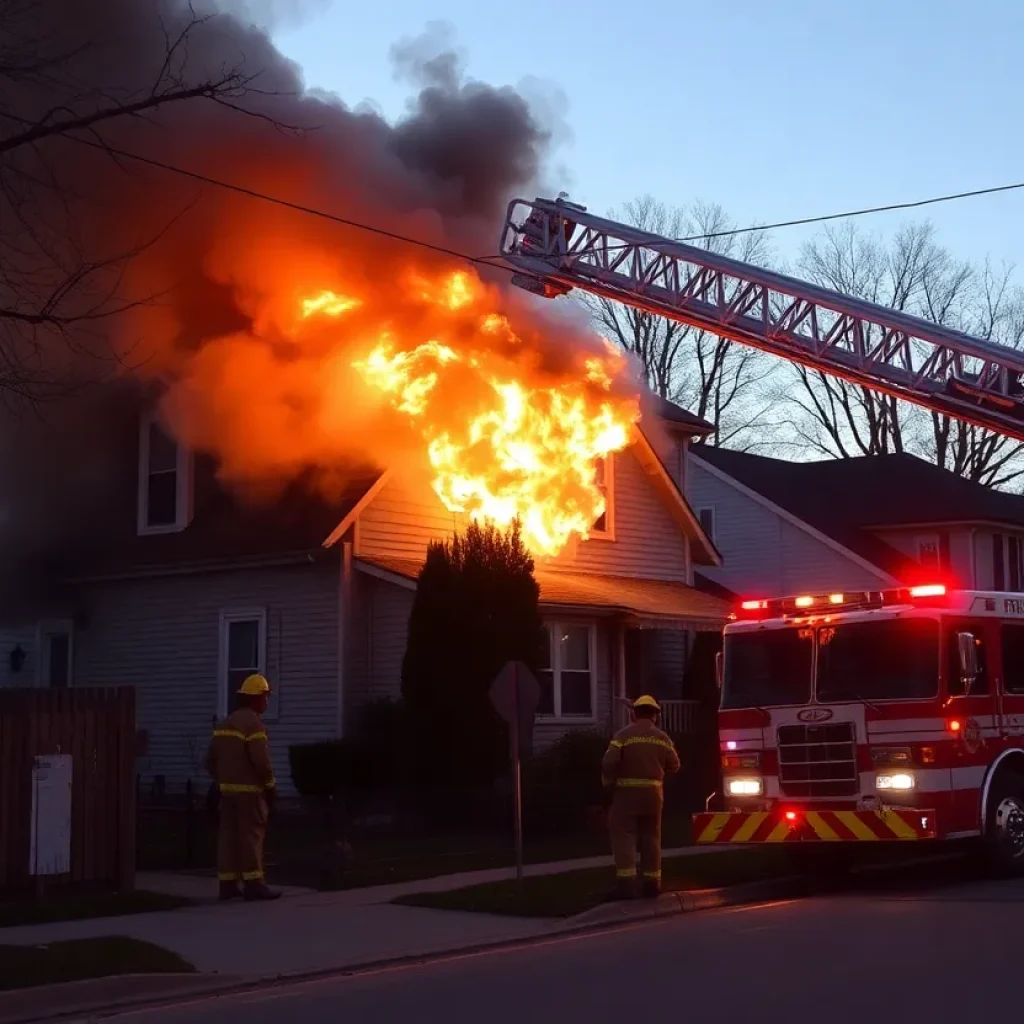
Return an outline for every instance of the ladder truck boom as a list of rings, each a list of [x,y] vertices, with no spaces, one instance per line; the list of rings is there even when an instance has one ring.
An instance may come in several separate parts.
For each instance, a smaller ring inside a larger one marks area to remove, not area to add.
[[[509,205],[500,247],[501,257],[517,271],[512,283],[550,299],[577,289],[691,326],[1001,434],[1024,441],[1024,353],[884,307],[589,213],[585,207],[564,200],[514,199]]]

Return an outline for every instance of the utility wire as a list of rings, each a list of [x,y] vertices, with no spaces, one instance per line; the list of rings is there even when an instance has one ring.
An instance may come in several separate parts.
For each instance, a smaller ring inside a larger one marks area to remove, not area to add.
[[[511,272],[512,269],[492,261],[503,259],[503,255],[473,256],[451,248],[427,242],[266,193],[159,160],[97,142],[73,136],[65,136],[73,141],[124,159],[137,162],[223,189],[407,244],[413,245],[474,264],[484,265]],[[1024,189],[1024,182],[966,191],[918,200],[878,206],[831,214],[789,220],[682,237],[674,241],[690,242],[827,222],[886,212],[910,209],[976,197]],[[609,250],[628,246],[608,246]]]

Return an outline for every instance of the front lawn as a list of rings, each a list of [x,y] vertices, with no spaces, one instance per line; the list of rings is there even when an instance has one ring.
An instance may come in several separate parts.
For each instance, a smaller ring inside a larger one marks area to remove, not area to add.
[[[129,974],[168,973],[194,973],[195,968],[176,954],[152,944],[124,936],[110,936],[51,943],[44,946],[0,945],[0,991]]]
[[[416,894],[396,899],[395,904],[461,911],[530,917],[567,918],[584,912],[600,904],[615,881],[611,867],[524,878],[521,894],[514,880],[478,885],[446,892]],[[667,892],[711,888],[786,876],[793,872],[782,845],[767,845],[747,850],[718,852],[675,857],[665,860],[663,867],[663,887]]]

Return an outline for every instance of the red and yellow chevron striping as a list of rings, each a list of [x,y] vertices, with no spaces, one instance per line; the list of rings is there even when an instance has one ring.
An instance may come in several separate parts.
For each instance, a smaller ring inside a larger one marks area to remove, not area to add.
[[[773,843],[803,841],[833,842],[917,840],[935,838],[935,812],[924,810],[886,809],[882,810],[812,810],[789,812],[792,818],[780,811],[701,813],[693,817],[693,834],[697,844],[719,843]]]

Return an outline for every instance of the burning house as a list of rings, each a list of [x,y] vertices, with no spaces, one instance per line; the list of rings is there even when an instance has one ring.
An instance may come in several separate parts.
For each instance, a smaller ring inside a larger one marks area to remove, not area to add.
[[[419,84],[417,100],[396,124],[304,90],[298,74],[262,33],[223,13],[200,17],[176,0],[142,6],[126,0],[80,5],[67,1],[58,34],[73,67],[19,87],[25,111],[103,104],[184,90],[192,98],[156,103],[144,118],[111,114],[80,130],[56,132],[12,160],[39,161],[66,187],[33,196],[41,213],[74,218],[74,252],[34,236],[3,242],[25,266],[4,285],[28,311],[46,280],[59,281],[73,255],[89,268],[45,315],[27,312],[0,324],[8,346],[27,345],[46,374],[90,385],[50,400],[42,418],[7,413],[0,478],[5,572],[3,685],[134,685],[149,746],[140,771],[177,785],[198,775],[211,720],[225,709],[234,681],[257,669],[277,685],[269,716],[279,758],[291,743],[339,735],[356,706],[375,696],[396,695],[415,578],[427,544],[477,516],[507,524],[517,517],[537,562],[542,606],[551,639],[541,734],[614,723],[616,700],[641,687],[682,702],[684,661],[694,630],[717,630],[726,616],[725,602],[695,588],[695,568],[720,559],[683,495],[688,446],[711,428],[682,410],[647,397],[630,360],[593,332],[582,310],[543,308],[513,288],[488,256],[508,193],[542,179],[550,133],[518,93],[465,80],[454,58],[402,45],[395,59]],[[106,76],[117,83],[91,96],[80,84]],[[239,67],[227,95],[208,85]]]

